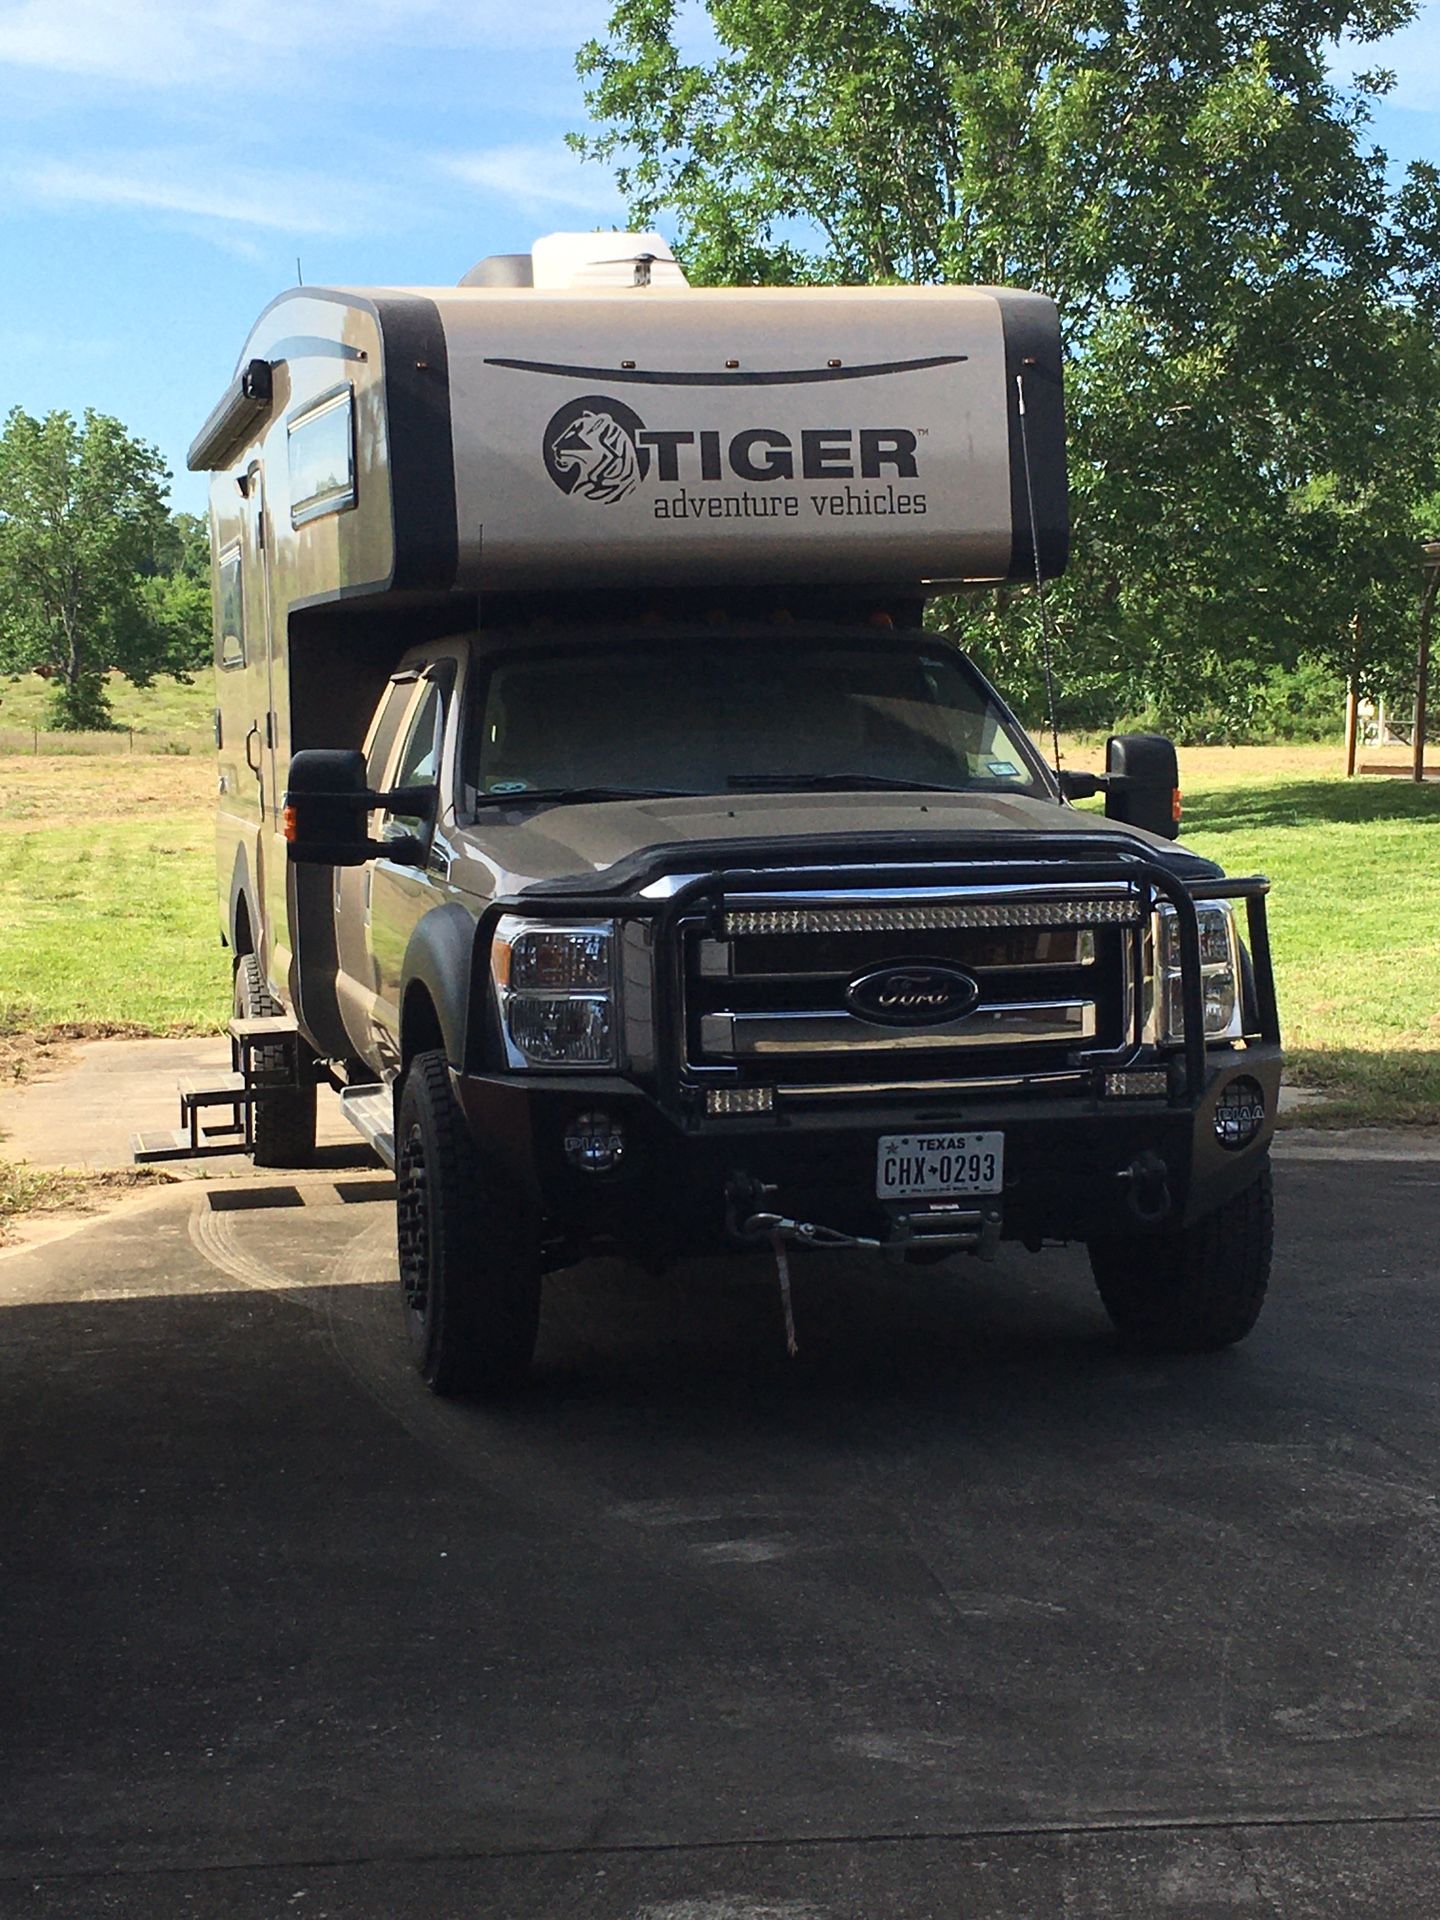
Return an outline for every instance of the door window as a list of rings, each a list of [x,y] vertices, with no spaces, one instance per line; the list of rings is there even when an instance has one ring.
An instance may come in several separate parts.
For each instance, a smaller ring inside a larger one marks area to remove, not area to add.
[[[431,680],[426,686],[413,713],[393,778],[394,787],[433,785],[438,780],[444,717],[444,705],[441,688]],[[408,831],[416,831],[423,823],[423,816],[391,812],[386,814],[386,824],[394,822]]]

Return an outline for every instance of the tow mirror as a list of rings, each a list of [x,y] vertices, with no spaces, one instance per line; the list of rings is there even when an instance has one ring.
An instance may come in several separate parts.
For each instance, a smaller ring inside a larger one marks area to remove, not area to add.
[[[1167,737],[1151,734],[1112,735],[1108,741],[1104,786],[1107,817],[1172,840],[1178,837],[1181,813],[1181,795],[1175,746]]]
[[[373,841],[367,834],[369,812],[379,808],[423,818],[433,815],[438,801],[438,789],[431,784],[382,792],[368,789],[364,754],[354,749],[304,749],[292,756],[282,818],[290,862],[352,867],[378,857],[403,865],[422,865],[426,854],[422,841],[411,834]]]
[[[1107,817],[1169,839],[1177,838],[1181,813],[1181,797],[1175,748],[1166,737],[1146,734],[1112,736],[1107,743],[1107,769],[1104,775],[1062,768],[1058,776],[1061,795],[1068,801],[1084,800],[1103,792]]]

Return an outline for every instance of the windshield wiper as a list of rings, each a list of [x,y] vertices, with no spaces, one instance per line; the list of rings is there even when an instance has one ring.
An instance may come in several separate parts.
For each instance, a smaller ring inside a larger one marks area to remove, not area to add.
[[[476,795],[476,806],[513,805],[527,805],[538,802],[552,804],[579,804],[616,800],[682,797],[695,797],[692,790],[652,787],[591,786],[586,787],[539,789],[521,789],[513,791],[492,791]]]
[[[858,773],[822,774],[755,773],[730,776],[726,784],[734,791],[797,790],[830,791],[861,790],[956,793],[962,789],[934,783]]]

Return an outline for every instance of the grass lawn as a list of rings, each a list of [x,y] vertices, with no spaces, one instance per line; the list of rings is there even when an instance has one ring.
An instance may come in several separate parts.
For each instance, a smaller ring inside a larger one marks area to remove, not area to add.
[[[1257,870],[1272,878],[1271,927],[1289,1080],[1327,1094],[1328,1106],[1305,1109],[1306,1124],[1440,1124],[1440,786],[1390,778],[1358,778],[1255,769],[1241,783],[1206,784],[1210,770],[1189,766],[1184,840],[1235,874]]]
[[[219,946],[213,866],[213,770],[204,760],[137,755],[133,758],[0,757],[0,1030],[41,1030],[58,1024],[115,1025],[148,1032],[220,1029],[229,1008],[229,958]]]
[[[1344,781],[1334,747],[1185,750],[1186,842],[1235,873],[1264,872],[1273,880],[1271,923],[1291,1079],[1326,1093],[1328,1104],[1305,1111],[1305,1124],[1440,1124],[1440,785],[1379,778]],[[228,1010],[229,958],[217,945],[212,846],[213,775],[208,758],[137,754],[102,758],[0,756],[0,1031],[68,1023],[132,1023],[141,1030],[219,1029]],[[1098,755],[1077,746],[1066,755],[1069,765],[1098,765]]]
[[[190,684],[160,677],[147,689],[138,688],[119,674],[108,675],[108,695],[117,732],[108,735],[47,732],[52,686],[31,672],[19,676],[0,675],[0,755],[34,750],[34,730],[39,729],[41,753],[110,753],[127,751],[133,729],[136,751],[154,750],[205,755],[210,749],[214,697],[212,673],[206,668]]]

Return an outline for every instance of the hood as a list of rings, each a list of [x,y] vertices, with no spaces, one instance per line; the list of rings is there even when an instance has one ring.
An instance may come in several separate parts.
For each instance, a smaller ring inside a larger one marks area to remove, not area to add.
[[[1186,880],[1219,876],[1222,869],[1180,845],[1055,801],[1010,794],[801,793],[700,796],[488,809],[455,835],[451,881],[485,897],[621,890],[637,884],[660,858],[669,869],[694,871],[764,853],[769,860],[789,841],[807,862],[833,857],[854,863],[857,842],[870,842],[867,852],[893,859],[943,857],[946,843],[973,836],[1076,835],[1095,838],[1098,850],[1118,837]]]

